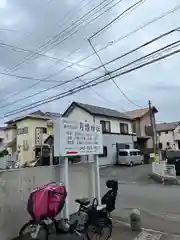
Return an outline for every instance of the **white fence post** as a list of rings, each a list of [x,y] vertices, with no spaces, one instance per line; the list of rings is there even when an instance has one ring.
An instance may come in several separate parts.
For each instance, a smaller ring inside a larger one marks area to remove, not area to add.
[[[164,182],[165,177],[167,179],[176,179],[176,174],[175,165],[166,164],[165,162],[159,163],[153,162],[152,165],[152,173],[162,178],[163,184]]]

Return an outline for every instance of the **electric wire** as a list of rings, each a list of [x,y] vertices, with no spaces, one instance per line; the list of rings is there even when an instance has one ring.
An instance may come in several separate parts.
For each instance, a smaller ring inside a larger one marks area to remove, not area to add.
[[[117,71],[122,70],[125,68],[127,68],[129,66],[136,64],[141,61],[150,57],[151,56],[152,56],[163,50],[163,51],[169,48],[170,46],[172,49],[173,45],[178,45],[176,44],[180,42],[180,40],[177,41],[172,43],[157,50],[143,56],[128,63],[120,67],[115,69],[115,70],[110,71],[108,74],[110,73],[112,74]],[[102,75],[94,79],[87,83],[88,84],[92,82],[96,81],[104,77],[106,77],[106,73],[105,75]],[[78,79],[78,77],[75,78]],[[40,101],[42,101],[41,99]]]
[[[85,22],[84,17],[88,16],[90,14],[95,10],[96,11],[95,14],[104,9],[104,7],[109,6],[107,5],[111,3],[115,0],[112,0],[104,6],[101,7],[103,8],[98,9],[98,7],[102,5],[108,1],[109,0],[103,0],[100,4],[96,5],[93,9],[90,10],[82,16],[77,20],[71,24],[66,28],[62,30],[62,31],[58,33],[49,40],[43,44],[37,49],[38,53],[40,53],[43,49],[49,47],[47,46],[51,47],[42,52],[43,54],[46,52],[51,50],[56,47],[56,46],[61,44],[70,37],[74,35],[76,33],[81,30],[81,28],[76,30],[77,27],[83,23]],[[35,54],[31,54],[27,56],[20,62],[12,66],[11,72],[12,71],[16,71],[18,66],[20,66],[32,58],[37,56],[36,52]],[[67,32],[67,30],[69,30],[68,33],[69,35],[59,42],[58,42]],[[92,21],[91,19],[91,21],[86,23],[83,27],[83,28],[90,24]],[[85,19],[88,20],[88,19],[89,18]],[[74,32],[72,31],[75,30]],[[91,15],[90,17],[92,17]],[[80,24],[79,22],[80,20]],[[77,26],[76,24],[77,22]]]
[[[146,46],[147,46],[152,43],[162,38],[171,34],[179,29],[180,28],[175,28],[154,38],[135,48],[115,58],[95,68],[94,69],[82,74],[79,76],[63,82],[40,91],[36,93],[34,93],[25,97],[18,99],[8,104],[11,105],[21,101],[25,100],[31,97],[33,97],[42,93],[46,92],[55,88],[60,87],[64,85],[72,82],[77,80],[78,77],[82,78],[83,77],[103,67],[120,59]],[[1,109],[7,106],[7,104],[0,106],[0,110]],[[139,58],[138,60],[140,60]],[[133,62],[134,64],[134,61]],[[112,71],[111,72],[112,74]]]
[[[91,85],[85,84],[82,85],[78,87],[76,87],[60,94],[53,96],[37,102],[30,105],[25,106],[24,108],[20,108],[13,111],[9,112],[5,114],[5,117],[8,117],[14,115],[18,113],[23,112],[41,105],[46,104],[53,101],[63,98],[81,91],[86,89],[92,87],[99,85],[99,84],[110,80],[110,77],[109,79],[104,79],[100,81],[96,82],[93,82],[96,80],[92,80],[91,83]],[[156,62],[169,57],[176,54],[180,52],[180,49],[178,49],[174,51],[163,56],[161,56],[145,63],[140,64],[139,66],[136,66],[124,71],[113,76],[111,78],[115,78],[119,76],[121,76],[134,71],[141,68]]]
[[[41,83],[41,80],[39,80],[39,81],[31,85],[26,88],[23,89],[23,91],[29,90],[29,89],[34,87],[40,83]],[[123,11],[121,15],[121,17],[123,17],[123,13],[127,13],[129,10],[133,10],[131,9],[137,4],[133,5],[135,4],[131,5],[128,9],[128,10]],[[46,79],[49,78],[56,76],[58,73],[57,71],[56,73],[54,73],[46,78]],[[111,7],[110,9],[116,5],[122,2],[124,0],[121,0],[117,2],[112,6]],[[10,96],[13,97],[19,95],[21,92],[21,91],[18,92]],[[145,1],[143,0],[138,1],[143,3]],[[72,66],[73,66],[73,64],[69,65]],[[103,14],[105,13],[100,13]],[[61,69],[60,72],[62,71]],[[109,10],[108,8],[107,10]]]
[[[27,87],[22,90],[15,93],[9,96],[9,97],[13,97],[18,95],[21,94],[22,91],[30,90],[29,89],[34,87],[38,85],[40,82],[41,84],[41,80],[39,80],[39,81]],[[42,79],[45,80],[52,77],[57,75],[59,73],[57,72],[55,73],[54,73],[50,75],[45,78]],[[105,12],[105,11],[100,14],[101,15],[95,16],[97,17],[91,20],[92,21],[93,21],[99,17],[100,16],[104,14]],[[112,7],[112,5],[109,9],[106,9],[106,11],[109,11]],[[70,66],[67,67],[71,67],[75,64],[71,64]],[[118,2],[119,3],[123,1],[121,0],[119,1]],[[113,6],[114,7],[117,3],[114,5]],[[4,102],[4,99],[3,100]]]
[[[121,19],[122,16],[132,10],[146,1],[148,0],[139,0],[139,1],[132,5],[126,9],[116,17],[107,24],[102,28],[95,33],[89,38],[90,40],[101,33],[102,32],[108,28],[114,23],[118,20]]]
[[[96,55],[99,60],[105,71],[105,74],[109,76],[110,78],[111,76],[111,75],[106,67],[103,62],[100,56],[96,51],[96,50],[91,41],[91,39],[88,39],[89,43]],[[132,104],[138,107],[138,108],[140,107],[141,109],[141,106],[138,105],[129,98],[125,93],[119,86],[115,81],[116,80],[112,79],[113,84],[114,84],[120,93]]]

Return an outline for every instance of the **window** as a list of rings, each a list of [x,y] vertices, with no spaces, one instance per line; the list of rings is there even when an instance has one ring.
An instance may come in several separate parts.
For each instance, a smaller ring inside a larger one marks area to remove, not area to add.
[[[133,121],[132,126],[133,133],[136,133],[136,122],[134,122]]]
[[[119,156],[128,156],[128,152],[126,151],[120,151],[119,154]]]
[[[166,131],[165,134],[168,134],[168,131]]]
[[[137,156],[137,152],[130,152],[130,156]]]
[[[23,127],[25,128],[21,128],[17,129],[17,135],[26,134],[28,133],[28,127]]]
[[[128,134],[129,133],[128,128],[128,124],[124,123],[120,123],[120,133],[123,134]]]
[[[125,149],[130,149],[130,145],[126,144],[125,145]]]
[[[102,133],[110,133],[111,131],[110,121],[105,121],[101,120],[100,123],[102,127]]]
[[[103,146],[103,153],[98,155],[100,156],[98,157],[107,157],[107,146]]]
[[[46,134],[47,134],[47,128],[43,127],[41,129],[41,133]]]
[[[24,127],[23,130],[23,134],[27,134],[28,132],[28,127]]]
[[[159,136],[161,136],[161,132],[159,132]]]

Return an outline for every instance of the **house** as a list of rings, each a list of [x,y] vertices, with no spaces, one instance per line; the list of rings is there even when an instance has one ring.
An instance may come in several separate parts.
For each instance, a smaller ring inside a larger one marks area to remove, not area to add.
[[[120,112],[115,110],[86,104],[77,102],[73,102],[67,109],[61,117],[67,117],[72,120],[77,121],[86,121],[92,123],[101,124],[102,128],[103,138],[103,148],[104,152],[99,157],[99,161],[100,165],[116,164],[116,159],[117,145],[119,149],[120,148],[134,148],[134,141],[137,141],[136,136],[132,132],[132,122],[131,118]]]
[[[150,112],[149,108],[142,108],[144,109],[139,109],[131,111],[125,112],[125,114],[131,118],[132,118],[133,122],[132,124],[133,132],[134,133],[136,133],[137,137],[137,143],[135,144],[141,148],[153,148],[153,146],[152,133],[147,131],[147,127],[151,125],[151,121]],[[155,124],[155,114],[159,112],[158,111],[153,105],[152,110],[152,114],[153,124]]]
[[[162,123],[156,124],[157,139],[158,143],[161,143],[162,145],[162,149],[165,150],[168,146],[174,149],[180,149],[180,122],[170,122],[168,123]]]
[[[6,122],[7,126],[5,128],[5,134],[6,138],[5,140],[7,148],[14,161],[16,160],[22,165],[35,159],[39,155],[48,150],[48,146],[44,142],[48,136],[53,134],[53,125],[52,118],[53,114],[49,113],[44,113],[40,111],[35,112],[25,116],[20,117],[10,121]]]
[[[4,144],[5,136],[4,127],[0,127],[0,152],[4,150],[5,148],[5,142]]]

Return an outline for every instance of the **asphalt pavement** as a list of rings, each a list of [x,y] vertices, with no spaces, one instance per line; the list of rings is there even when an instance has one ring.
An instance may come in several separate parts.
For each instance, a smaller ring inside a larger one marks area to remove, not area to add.
[[[180,236],[173,235],[169,234],[165,234],[160,232],[151,231],[143,229],[142,231],[138,232],[131,231],[130,227],[122,223],[118,222],[114,222],[113,230],[112,235],[112,240],[117,240],[121,239],[130,240],[180,240]],[[80,237],[74,234],[72,235],[51,235],[49,238],[49,240],[60,240],[58,239],[65,240],[83,240],[83,237]],[[19,238],[15,238],[11,240],[19,240],[21,239]],[[28,239],[30,238],[26,239],[24,238],[20,240],[30,240]],[[39,240],[43,240],[45,239],[41,239]]]
[[[101,183],[102,195],[106,190],[104,183],[108,179],[117,179],[119,182],[119,188],[115,211],[114,216],[118,218],[122,221],[128,223],[129,221],[129,216],[133,208],[138,208],[141,213],[142,227],[147,229],[151,229],[167,233],[173,235],[180,235],[180,186],[169,186],[160,184],[155,182],[148,177],[151,171],[151,165],[142,165],[144,166],[124,167],[112,167],[101,169]]]

